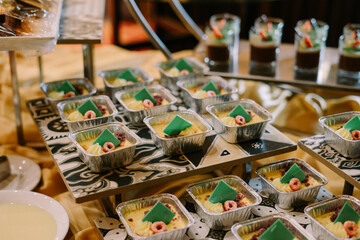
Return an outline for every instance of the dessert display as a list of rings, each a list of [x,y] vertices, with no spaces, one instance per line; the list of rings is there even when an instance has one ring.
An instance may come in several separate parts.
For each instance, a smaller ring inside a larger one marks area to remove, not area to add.
[[[219,112],[217,113],[216,114],[220,121],[227,125],[235,127],[236,126],[241,126],[247,124],[251,124],[261,122],[265,120],[261,118],[261,117],[251,110],[246,110],[239,104],[234,108],[230,111]]]
[[[253,204],[254,203],[238,190],[232,187],[222,180],[220,180],[216,187],[213,191],[204,192],[195,196],[208,211],[215,213],[220,213],[232,210]]]
[[[161,137],[166,138],[174,138],[183,136],[187,136],[203,132],[199,127],[189,121],[178,115],[177,115],[167,124],[168,123],[163,123],[153,124],[152,127],[157,134]]]
[[[123,103],[127,106],[127,108],[134,110],[141,110],[148,109],[153,107],[165,105],[169,104],[169,101],[163,97],[160,93],[155,93],[151,94],[145,87],[139,91],[132,96],[126,98],[122,98]]]
[[[281,219],[277,219],[272,225],[266,228],[264,227],[254,232],[249,233],[241,235],[239,236],[244,240],[279,240],[277,239],[286,240],[299,240],[292,233],[285,225]]]
[[[206,49],[207,57],[205,61],[211,65],[218,64],[226,64],[232,61],[233,56],[237,55],[239,50],[238,45],[240,29],[240,20],[237,16],[229,14],[219,14],[213,15],[210,19],[210,27],[206,31],[207,38],[206,41]]]
[[[339,64],[339,69],[356,74],[353,76],[359,77],[358,74],[360,71],[360,26],[357,24],[348,24],[345,28],[344,35],[340,37],[339,46],[340,57]]]
[[[191,73],[197,72],[197,69],[193,67],[192,66],[185,58],[181,58],[169,69],[166,71],[168,75],[175,77],[179,76],[188,75]]]
[[[327,228],[327,229],[338,237],[343,238],[355,238],[360,236],[360,215],[350,204],[346,202],[342,207],[338,207],[333,211],[315,217],[315,220],[319,222],[319,223]]]
[[[162,203],[161,201],[157,201],[155,205],[137,209],[135,209],[124,214],[124,217],[132,231],[139,236],[149,236],[163,232],[184,228],[188,223],[187,219],[183,218],[173,204],[169,203]]]
[[[360,140],[360,117],[357,115],[355,116],[345,123],[337,124],[330,126],[332,130],[333,130],[339,135],[343,138],[349,140],[355,141]]]
[[[106,129],[96,138],[89,139],[79,142],[80,146],[87,152],[94,155],[98,155],[106,153],[117,150],[121,148],[127,147],[133,145],[129,140],[127,140],[124,133],[119,131],[113,133],[108,129]]]
[[[96,119],[94,118],[105,116],[109,116],[109,111],[106,104],[95,103],[90,99],[85,102],[75,109],[70,109],[66,111],[64,111],[64,115],[67,120],[72,121],[79,121],[91,119]]]
[[[82,85],[78,85],[72,84],[68,81],[65,81],[61,86],[56,89],[57,90],[47,92],[47,96],[52,99],[56,99],[57,100],[71,98],[80,95],[85,95],[89,94],[88,90]]]
[[[212,81],[211,81],[206,84],[205,83],[201,83],[197,86],[187,87],[188,91],[195,97],[198,98],[202,98],[213,97],[219,95],[226,94],[228,93],[226,90],[222,88],[220,84],[216,84]]]
[[[11,174],[10,164],[8,159],[5,155],[1,155],[3,156],[0,156],[0,183],[3,179],[4,180],[10,176]]]
[[[123,72],[115,77],[116,78],[111,78],[107,79],[108,83],[112,86],[115,87],[119,87],[128,85],[132,85],[136,83],[143,83],[144,81],[144,79],[139,75],[135,75],[135,73],[130,69],[128,69]]]
[[[264,177],[280,191],[285,192],[293,192],[312,187],[320,185],[320,183],[311,176],[303,172],[299,166],[295,162],[290,169],[279,169],[275,171],[266,173],[265,172]]]

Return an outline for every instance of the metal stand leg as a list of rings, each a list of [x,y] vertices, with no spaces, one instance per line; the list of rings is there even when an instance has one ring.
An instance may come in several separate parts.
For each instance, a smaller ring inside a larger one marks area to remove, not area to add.
[[[22,127],[21,112],[21,107],[19,91],[18,79],[17,75],[16,66],[16,56],[14,51],[9,51],[9,56],[10,68],[12,85],[13,93],[13,100],[14,106],[15,118],[17,133],[18,144],[20,145],[24,145],[25,144]]]
[[[84,71],[84,76],[88,79],[94,84],[95,78],[94,79],[94,74],[93,50],[93,45],[91,44],[83,44],[83,53]]]
[[[345,181],[343,190],[343,194],[346,195],[351,195],[353,194],[354,186],[348,182],[346,181]]]
[[[99,199],[99,201],[102,206],[104,211],[105,211],[107,217],[108,216],[112,216],[116,214],[116,212],[115,207],[113,201],[109,198],[111,197],[105,197],[107,198],[103,198]]]
[[[42,61],[42,57],[40,56],[38,56],[38,60],[39,72],[39,82],[42,83],[43,81],[43,72]]]
[[[246,162],[248,163],[244,163],[243,166],[243,174],[242,179],[246,182],[248,183],[250,181],[251,177],[252,163],[250,162]]]

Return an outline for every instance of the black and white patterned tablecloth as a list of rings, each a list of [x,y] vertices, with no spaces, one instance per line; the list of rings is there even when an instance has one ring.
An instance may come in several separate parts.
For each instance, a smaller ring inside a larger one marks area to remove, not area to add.
[[[124,188],[134,184],[149,183],[152,181],[168,177],[169,179],[177,174],[183,174],[183,176],[188,176],[196,174],[196,170],[207,168],[226,163],[232,161],[232,165],[244,163],[237,160],[245,159],[249,161],[255,160],[267,156],[271,156],[282,153],[292,151],[296,149],[296,144],[272,126],[268,125],[262,138],[260,139],[239,144],[230,144],[226,142],[213,131],[208,134],[202,151],[194,152],[172,157],[168,157],[163,154],[161,150],[157,149],[150,137],[149,131],[146,126],[136,126],[132,124],[126,116],[122,107],[118,104],[115,105],[119,110],[119,114],[116,118],[116,120],[126,125],[133,131],[142,138],[142,142],[136,149],[133,163],[127,166],[110,171],[106,171],[100,174],[92,172],[80,159],[75,146],[68,137],[69,132],[67,126],[52,109],[45,99],[36,99],[28,102],[28,107],[36,123],[49,150],[52,154],[64,180],[69,190],[77,202],[82,202],[97,198],[109,196],[111,190],[111,195],[122,192],[120,188]],[[178,96],[178,104],[176,106],[172,106],[171,110],[175,111],[187,109],[181,104],[181,100]],[[113,189],[119,189],[117,192]]]
[[[221,230],[214,230],[209,228],[200,217],[196,214],[194,206],[190,197],[186,196],[180,199],[181,201],[194,218],[195,219],[195,223],[187,232],[183,240],[198,239],[204,239],[237,240],[229,229]],[[303,207],[294,209],[285,210],[278,207],[269,199],[263,197],[262,203],[258,206],[252,209],[253,217],[257,217],[269,215],[281,212],[289,214],[302,226],[311,234],[310,219],[307,218],[303,211]],[[119,217],[115,215],[94,220],[95,226],[104,240],[127,240],[131,239],[127,234],[123,224],[120,222]],[[322,201],[334,197],[333,194],[328,191],[324,188],[321,188],[315,202]],[[259,178],[255,178],[250,180],[249,184],[256,192],[261,193],[261,183]]]
[[[311,137],[299,140],[299,144],[301,148],[305,151],[309,153],[318,159],[323,163],[329,167],[342,177],[344,178],[356,187],[360,189],[360,158],[349,158],[345,157],[338,152],[332,148],[326,143],[324,135],[316,135]]]

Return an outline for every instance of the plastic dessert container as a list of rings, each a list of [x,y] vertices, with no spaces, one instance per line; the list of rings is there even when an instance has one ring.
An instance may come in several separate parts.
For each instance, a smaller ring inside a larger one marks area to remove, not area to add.
[[[203,76],[204,73],[209,71],[209,67],[194,58],[185,58],[188,62],[194,69],[194,72],[187,75],[177,76],[173,76],[168,73],[168,69],[169,70],[176,64],[178,60],[168,60],[170,61],[156,63],[155,65],[159,70],[161,78],[161,85],[162,85],[171,89],[172,90],[177,91],[178,89],[177,84],[176,86],[177,81],[182,80],[187,80],[202,76]]]
[[[197,114],[190,110],[188,110],[177,112],[171,112],[159,115],[152,116],[144,118],[144,122],[150,130],[151,138],[155,142],[156,146],[162,150],[164,154],[169,156],[173,155],[177,155],[185,153],[190,152],[201,150],[207,134],[212,129],[210,125],[202,118]],[[178,115],[196,125],[202,132],[186,136],[182,136],[173,138],[169,138],[161,137],[157,134],[152,125],[159,124],[167,124],[177,115]]]
[[[120,91],[133,88],[142,87],[149,85],[153,80],[153,77],[152,77],[146,72],[143,69],[135,67],[133,68],[123,68],[104,71],[99,72],[99,76],[102,77],[105,87],[106,93],[114,102],[115,98],[115,92]],[[140,76],[143,81],[144,82],[140,82],[129,85],[121,86],[115,86],[110,83],[112,81],[119,75],[126,71],[127,70],[129,70],[133,72],[135,76]]]
[[[258,231],[261,228],[267,228],[271,226],[276,220],[280,219],[296,238],[304,240],[315,240],[315,238],[308,233],[303,227],[288,215],[284,213],[277,213],[279,214],[274,214],[245,221],[233,225],[231,229],[232,232],[236,238],[236,239],[240,240],[244,239],[239,235],[243,235]]]
[[[82,161],[87,164],[91,171],[95,172],[99,172],[124,166],[132,163],[135,151],[137,145],[141,143],[141,139],[134,133],[124,125],[119,123],[110,123],[89,129],[70,133],[69,137],[75,145]],[[90,154],[81,146],[79,142],[98,137],[107,127],[112,133],[119,131],[125,134],[126,138],[132,145],[102,154],[98,155]]]
[[[317,239],[335,240],[339,240],[344,239],[337,236],[326,228],[326,227],[319,223],[315,218],[319,216],[333,211],[338,207],[343,206],[346,202],[352,207],[359,212],[360,208],[360,201],[354,197],[346,195],[341,195],[331,199],[316,203],[310,205],[305,208],[304,211],[306,215],[310,220],[313,234]],[[359,240],[360,237],[350,239]]]
[[[56,81],[44,83],[46,82],[44,82],[40,84],[40,88],[55,112],[57,113],[58,109],[57,108],[57,104],[62,101],[69,100],[77,100],[89,97],[96,94],[97,90],[91,83],[90,81],[85,78],[75,78],[71,79],[67,79]],[[60,87],[65,81],[69,81],[72,85],[79,85],[84,87],[89,93],[90,94],[83,95],[79,95],[71,98],[61,99],[55,99],[51,98],[48,96],[48,92],[54,91]]]
[[[168,112],[170,109],[171,105],[176,104],[177,100],[168,90],[163,87],[159,85],[154,85],[146,87],[148,91],[152,94],[156,93],[162,95],[169,103],[169,104],[157,106],[150,108],[142,110],[134,110],[127,107],[123,100],[134,95],[144,87],[134,88],[121,91],[115,93],[115,97],[119,103],[123,106],[126,111],[126,115],[129,117],[131,122],[138,124],[143,124],[143,119],[148,116],[151,116]]]
[[[268,197],[274,202],[281,208],[285,209],[289,209],[293,207],[305,205],[315,200],[320,188],[328,183],[328,179],[320,173],[313,168],[303,160],[295,158],[291,158],[268,164],[258,167],[255,172],[260,178],[262,185],[262,193]],[[281,169],[288,168],[294,164],[295,163],[307,174],[312,177],[320,183],[319,185],[307,188],[292,192],[284,192],[279,190],[269,181],[263,176],[267,173],[275,171]]]
[[[240,100],[228,102],[212,105],[207,106],[206,110],[210,113],[214,130],[229,143],[237,143],[255,139],[261,138],[264,131],[268,122],[272,120],[272,114],[252,100],[248,99],[240,99]],[[217,115],[217,113],[222,112],[230,111],[234,108],[240,104],[247,110],[250,110],[259,116],[264,120],[260,122],[250,124],[246,124],[241,126],[231,126],[227,125],[221,121]]]
[[[206,180],[194,183],[189,185],[186,190],[191,197],[195,203],[195,208],[198,215],[205,220],[205,223],[212,229],[220,229],[227,228],[231,227],[234,223],[249,219],[252,213],[251,212],[252,207],[261,204],[262,198],[249,186],[243,180],[237,176],[229,175],[216,178]],[[232,187],[239,190],[244,195],[251,201],[254,203],[251,205],[240,207],[236,209],[219,213],[215,213],[211,212],[205,208],[201,202],[197,199],[196,195],[206,192],[210,190],[214,190],[216,186],[221,180],[222,180]]]
[[[72,100],[59,102],[57,106],[62,121],[66,123],[70,131],[76,131],[97,126],[108,123],[113,121],[115,116],[118,112],[116,108],[108,96],[103,95],[99,96],[91,97],[85,99],[77,100]],[[69,121],[65,116],[64,112],[71,109],[75,109],[88,100],[89,99],[96,103],[101,104],[106,106],[109,112],[109,116],[103,116],[92,119],[83,120],[79,121]]]
[[[185,234],[189,227],[193,225],[195,221],[190,214],[181,203],[175,195],[165,193],[161,194],[147,197],[133,200],[119,204],[116,208],[117,213],[127,232],[133,239],[138,240],[146,239],[149,240],[169,240],[167,239],[182,240]],[[154,204],[159,201],[165,204],[168,203],[174,206],[184,220],[186,218],[187,224],[185,227],[154,234],[146,237],[140,236],[133,232],[127,221],[124,216],[127,213],[139,209],[146,207],[156,205]]]
[[[353,158],[360,157],[360,140],[349,140],[342,137],[331,128],[332,125],[340,124],[344,124],[356,115],[360,115],[360,111],[351,111],[353,112],[348,112],[321,117],[319,120],[320,124],[323,126],[324,130],[325,140],[330,146],[341,154],[346,157]]]
[[[205,76],[207,77],[202,77],[186,80],[181,80],[177,82],[177,86],[181,89],[181,95],[185,104],[195,111],[201,113],[201,114],[206,113],[206,107],[211,104],[222,103],[231,100],[231,95],[238,92],[237,88],[230,86],[228,81],[220,77],[214,76]],[[210,97],[203,98],[199,98],[195,96],[190,92],[188,88],[196,87],[200,85],[205,85],[211,81],[216,85],[220,85],[223,90],[227,91],[227,93]]]

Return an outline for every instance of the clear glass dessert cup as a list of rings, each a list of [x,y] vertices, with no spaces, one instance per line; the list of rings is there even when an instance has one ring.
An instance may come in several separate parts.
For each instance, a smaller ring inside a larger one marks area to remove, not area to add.
[[[360,85],[360,36],[355,38],[354,38],[351,33],[348,35],[344,35],[340,36],[339,41],[339,45],[338,50],[339,54],[338,75],[338,82],[343,84],[352,85]]]

